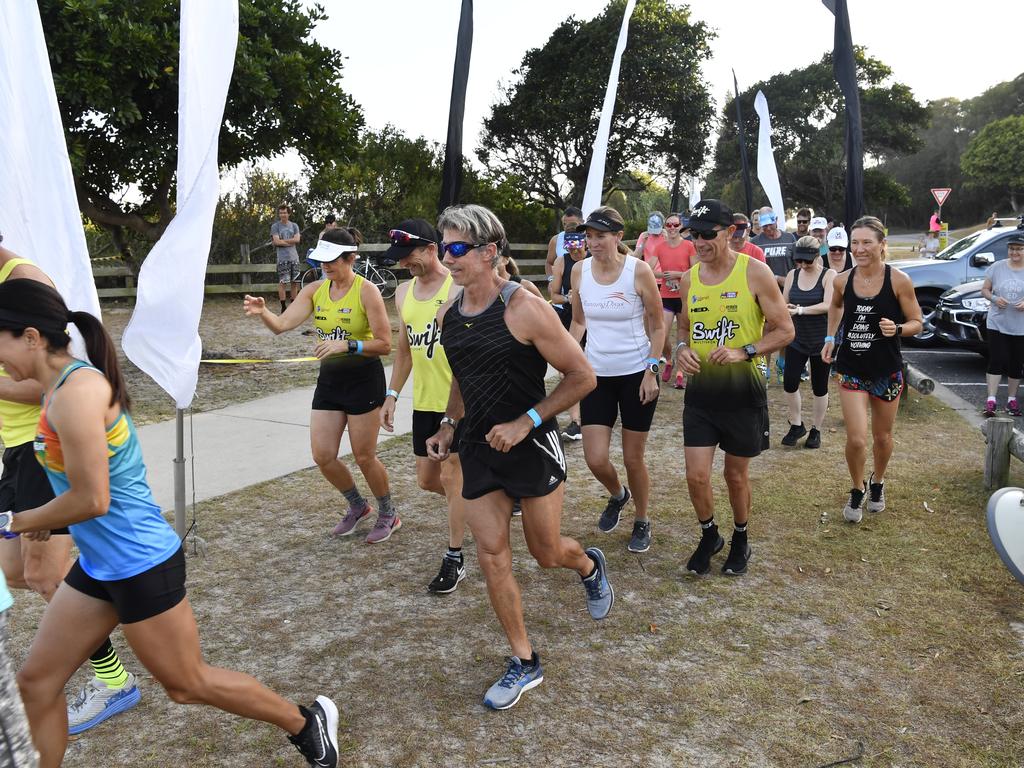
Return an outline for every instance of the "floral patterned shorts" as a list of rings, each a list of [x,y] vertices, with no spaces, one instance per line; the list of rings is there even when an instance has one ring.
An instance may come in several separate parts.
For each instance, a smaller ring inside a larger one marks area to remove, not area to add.
[[[862,378],[846,374],[840,374],[840,386],[849,391],[864,391],[870,396],[888,402],[895,400],[900,397],[905,384],[902,371],[897,371],[886,377],[871,379]]]

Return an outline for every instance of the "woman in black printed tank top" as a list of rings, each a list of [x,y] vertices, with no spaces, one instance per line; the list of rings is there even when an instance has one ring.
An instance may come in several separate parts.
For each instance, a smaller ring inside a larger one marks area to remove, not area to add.
[[[875,217],[862,217],[851,227],[851,250],[855,265],[853,269],[836,277],[828,318],[828,328],[821,356],[826,363],[836,362],[835,368],[840,377],[840,397],[847,434],[846,455],[852,483],[849,500],[843,511],[846,521],[861,522],[866,494],[871,493],[866,503],[868,512],[880,512],[885,509],[884,474],[893,449],[892,433],[900,395],[904,387],[900,337],[917,335],[922,329],[922,315],[909,276],[885,263],[886,242],[884,225]],[[868,481],[864,478],[867,450],[868,404],[870,408],[873,455],[873,471]],[[841,319],[844,325],[844,337],[838,350],[834,350],[834,335]]]

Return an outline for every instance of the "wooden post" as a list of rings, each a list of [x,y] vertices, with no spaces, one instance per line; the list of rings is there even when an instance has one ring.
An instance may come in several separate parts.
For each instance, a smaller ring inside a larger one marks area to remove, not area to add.
[[[240,245],[241,259],[241,263],[243,266],[247,266],[251,263],[250,248],[248,244],[244,243]],[[249,285],[251,280],[250,274],[247,270],[242,273],[242,285]]]
[[[985,489],[994,490],[1007,486],[1009,479],[1010,443],[1014,435],[1014,420],[1009,417],[995,417],[987,420],[987,441],[984,474]]]

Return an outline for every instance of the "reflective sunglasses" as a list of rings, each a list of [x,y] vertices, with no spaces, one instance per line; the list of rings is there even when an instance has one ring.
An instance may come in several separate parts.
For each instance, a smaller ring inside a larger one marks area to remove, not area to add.
[[[716,239],[719,234],[725,230],[719,229],[715,229],[710,231],[704,231],[690,230],[694,238],[706,240],[710,241]]]
[[[432,241],[417,235],[397,229],[391,229],[388,234],[391,244],[395,246],[407,246],[421,244],[428,244]]]
[[[672,229],[676,229],[681,227],[681,223],[670,224],[672,223],[664,223],[664,228]]]
[[[450,243],[441,243],[442,254],[446,254],[450,253],[453,257],[458,258],[462,257],[472,250],[485,247],[491,243],[480,243],[474,244],[466,242],[454,242]]]
[[[737,238],[742,237],[745,233],[748,225],[736,225],[736,228],[732,236],[732,237]]]

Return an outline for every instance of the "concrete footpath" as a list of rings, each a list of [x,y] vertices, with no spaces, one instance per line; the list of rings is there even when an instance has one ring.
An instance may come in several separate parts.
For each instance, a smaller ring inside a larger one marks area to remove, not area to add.
[[[191,457],[194,452],[195,499],[202,501],[313,466],[309,438],[310,405],[312,400],[313,387],[293,390],[219,409],[185,416],[184,422],[186,491],[186,502],[192,502],[192,474]],[[173,475],[175,444],[175,420],[138,427],[149,481],[157,503],[166,511],[174,508]],[[411,432],[412,412],[412,380],[410,376],[396,412],[394,434],[381,430],[378,442]],[[348,456],[351,452],[347,431],[343,437],[339,455]],[[386,380],[390,381],[391,366],[386,368]],[[194,442],[194,450],[190,442],[190,428]]]

